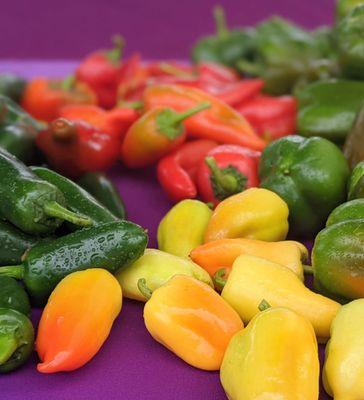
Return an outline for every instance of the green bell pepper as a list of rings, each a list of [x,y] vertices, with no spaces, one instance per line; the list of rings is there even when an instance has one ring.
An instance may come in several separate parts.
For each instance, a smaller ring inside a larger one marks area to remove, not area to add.
[[[30,305],[29,298],[23,287],[13,278],[5,276],[0,276],[0,308],[10,308],[15,310],[23,314],[29,316],[31,310]]]
[[[353,9],[360,5],[364,4],[364,0],[337,0],[336,9],[336,19],[339,21],[343,18],[347,16]]]
[[[342,204],[333,210],[329,216],[326,223],[327,227],[335,224],[341,222],[351,220],[356,220],[364,218],[364,199],[355,199]]]
[[[326,139],[315,137],[307,139],[299,136],[287,136],[276,141],[267,146],[262,155],[259,166],[259,173],[261,180],[261,187],[271,190],[279,195],[287,204],[289,208],[289,219],[290,233],[299,236],[310,237],[323,227],[330,212],[337,206],[345,201],[347,180],[349,176],[349,170],[346,160],[338,147]]]
[[[319,81],[308,85],[298,93],[299,110],[298,117],[298,132],[305,136],[320,136],[334,141],[340,143],[344,141],[354,122],[357,114],[364,101],[364,82],[357,81],[337,80],[332,80],[328,81]]]
[[[356,199],[360,198],[364,198],[364,161],[363,161],[358,164],[357,165],[352,172],[351,176],[349,180],[348,193],[348,200]]]
[[[8,73],[3,73],[5,74],[0,74],[0,94],[8,97],[17,102],[19,102],[23,94],[26,84],[26,80],[16,75]]]
[[[358,114],[354,124],[351,130],[346,139],[344,147],[344,154],[348,161],[351,167],[354,168],[360,161],[364,160],[364,108],[363,106]]]
[[[14,370],[18,368],[26,362],[33,350],[34,344],[34,329],[29,319],[21,313],[15,310],[7,308],[0,308],[0,373],[6,373]]]

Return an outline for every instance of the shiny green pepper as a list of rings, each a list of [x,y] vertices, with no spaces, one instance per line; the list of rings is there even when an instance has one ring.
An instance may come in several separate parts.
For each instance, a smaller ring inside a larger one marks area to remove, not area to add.
[[[356,165],[356,166],[352,172],[351,176],[349,180],[348,195],[348,200],[356,199],[360,198],[364,198],[364,161],[363,161]]]
[[[326,223],[326,227],[333,225],[337,223],[346,221],[351,220],[359,220],[364,218],[364,199],[355,199],[342,204],[333,210],[328,219]]]
[[[30,305],[29,298],[23,287],[13,278],[5,276],[0,276],[0,308],[10,308],[15,310],[23,314],[29,316],[31,310]]]

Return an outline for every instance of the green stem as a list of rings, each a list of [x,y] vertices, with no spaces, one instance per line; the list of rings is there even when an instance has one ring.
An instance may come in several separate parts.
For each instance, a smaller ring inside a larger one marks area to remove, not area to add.
[[[75,83],[75,76],[73,75],[68,75],[62,80],[60,86],[61,90],[66,91],[70,91],[73,87]]]
[[[146,283],[146,279],[144,278],[140,278],[137,283],[138,288],[142,295],[148,300],[151,298],[153,292],[152,291],[147,285]]]
[[[223,7],[219,5],[218,5],[214,7],[213,12],[214,17],[215,21],[217,37],[222,38],[228,35],[229,31],[226,21],[225,12]]]
[[[111,63],[115,63],[119,62],[122,56],[122,53],[125,46],[125,42],[124,38],[120,35],[114,35],[112,39],[113,45],[114,43],[114,48],[106,52],[105,53],[105,54],[107,58]]]
[[[202,111],[211,107],[211,104],[208,102],[203,102],[192,108],[185,111],[181,113],[174,113],[176,114],[175,116],[171,118],[171,124],[176,125],[188,118]]]
[[[64,220],[76,225],[83,226],[91,226],[93,221],[89,218],[75,213],[62,206],[55,201],[51,201],[51,202],[44,204],[44,211],[46,215]]]
[[[22,280],[23,279],[24,271],[24,267],[21,263],[20,265],[8,266],[4,266],[0,267],[0,276],[6,276],[11,277],[18,280]]]
[[[264,311],[269,308],[271,308],[271,306],[264,298],[260,303],[258,307],[260,311]]]
[[[238,181],[233,175],[224,173],[221,170],[218,166],[215,159],[212,157],[207,157],[206,156],[205,161],[209,168],[215,180],[216,184],[217,185],[221,187],[224,191],[231,193],[235,193],[238,189]]]
[[[0,336],[0,365],[2,365],[7,362],[16,350],[18,347],[18,343],[14,336],[8,334],[4,334],[6,335]]]
[[[226,275],[226,270],[227,269],[223,268],[215,272],[214,276],[213,277],[213,282],[216,288],[221,291],[224,287],[227,281],[227,279],[223,277]]]
[[[303,264],[303,268],[305,273],[308,274],[313,274],[313,267],[311,265],[307,265]]]

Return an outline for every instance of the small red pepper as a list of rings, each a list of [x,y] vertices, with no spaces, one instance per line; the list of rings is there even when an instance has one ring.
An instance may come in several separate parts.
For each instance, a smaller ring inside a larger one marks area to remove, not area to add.
[[[103,50],[97,51],[87,56],[83,62],[76,68],[76,75],[77,79],[88,84],[93,89],[97,95],[98,101],[98,105],[104,108],[112,108],[116,103],[117,88],[121,73],[121,55],[124,44],[122,37],[116,35],[113,39],[115,47],[110,50]]]
[[[158,180],[164,190],[170,199],[176,202],[186,199],[191,199],[197,196],[196,180],[197,170],[199,164],[210,150],[218,145],[216,142],[209,140],[201,140],[203,139],[185,143],[172,153],[163,158],[158,162],[157,171]]]
[[[200,162],[197,178],[198,190],[201,197],[205,202],[211,202],[215,206],[221,201],[230,196],[240,192],[248,188],[258,186],[259,182],[258,173],[258,161],[261,153],[239,146],[233,145],[224,145],[216,147],[209,152],[204,160]]]
[[[123,142],[121,151],[123,160],[126,166],[133,168],[143,167],[151,164],[159,160],[159,159],[172,151],[184,142],[186,138],[186,133],[183,125],[183,121],[195,114],[210,107],[210,104],[205,102],[198,105],[182,113],[177,113],[172,109],[162,106],[154,108],[148,111],[130,127]]]
[[[107,134],[86,123],[78,121],[73,122],[60,118],[51,123],[48,129],[40,132],[36,139],[36,143],[45,155],[50,165],[63,174],[75,179],[84,173],[103,170],[110,168],[117,161],[119,153],[119,142]]]

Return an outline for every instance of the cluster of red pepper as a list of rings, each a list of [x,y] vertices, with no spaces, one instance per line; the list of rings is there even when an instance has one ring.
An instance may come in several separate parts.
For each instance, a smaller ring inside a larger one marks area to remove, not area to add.
[[[117,37],[115,49],[95,52],[86,57],[77,68],[74,75],[63,80],[39,78],[31,80],[26,87],[22,102],[25,109],[35,117],[49,123],[48,127],[37,136],[37,144],[53,167],[65,175],[76,177],[88,171],[103,170],[109,168],[120,158],[128,168],[144,167],[158,161],[158,177],[163,187],[173,200],[196,197],[198,192],[204,200],[216,203],[229,195],[258,184],[257,169],[257,158],[269,140],[295,132],[296,102],[291,96],[273,97],[262,94],[263,81],[259,79],[241,79],[237,73],[228,67],[211,63],[201,63],[195,66],[177,62],[143,62],[138,53],[123,61],[121,60],[122,40]]]

